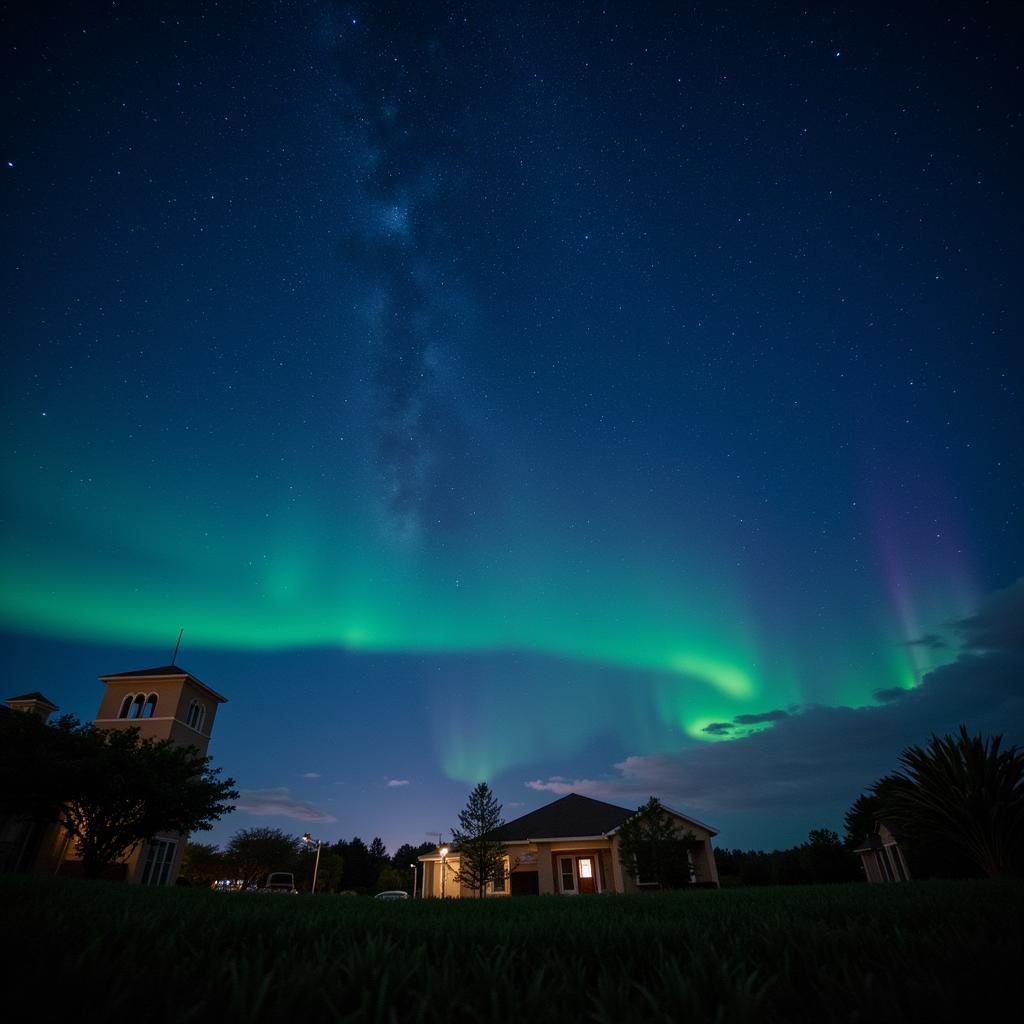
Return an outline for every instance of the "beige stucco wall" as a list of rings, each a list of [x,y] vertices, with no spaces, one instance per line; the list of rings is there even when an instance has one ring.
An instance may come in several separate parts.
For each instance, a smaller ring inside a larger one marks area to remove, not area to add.
[[[422,861],[424,866],[423,895],[427,898],[442,898],[442,861],[438,859]],[[455,878],[459,865],[458,855],[448,858],[444,865],[444,898],[461,898],[468,894]]]
[[[202,754],[206,754],[219,703],[206,691],[185,680],[179,679],[133,679],[108,681],[95,721],[96,726],[104,728],[117,728],[138,727],[141,737],[157,739],[171,738],[177,744],[195,746]],[[153,718],[123,719],[118,718],[125,696],[139,694],[156,694],[157,700]],[[207,712],[201,732],[185,724],[189,708],[194,699],[199,701]]]

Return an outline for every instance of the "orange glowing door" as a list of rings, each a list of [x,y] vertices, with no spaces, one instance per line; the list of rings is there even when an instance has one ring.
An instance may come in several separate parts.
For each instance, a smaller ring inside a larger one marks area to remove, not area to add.
[[[582,857],[577,860],[579,887],[579,894],[591,893],[596,892],[595,868],[594,859],[587,857]]]

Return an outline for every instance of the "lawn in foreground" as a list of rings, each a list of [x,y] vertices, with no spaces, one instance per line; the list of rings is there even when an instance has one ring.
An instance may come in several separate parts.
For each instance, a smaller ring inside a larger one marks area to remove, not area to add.
[[[459,1022],[778,1021],[889,1021],[975,1019],[1005,1003],[1019,1010],[1024,992],[1024,883],[971,882],[750,889],[597,897],[385,902],[361,898],[222,894],[190,889],[160,889],[0,875],[0,899],[5,933],[16,941],[4,964],[20,990],[64,1007],[74,1021],[127,1019],[183,1022],[208,1020],[273,1021],[308,1015],[305,1020]]]

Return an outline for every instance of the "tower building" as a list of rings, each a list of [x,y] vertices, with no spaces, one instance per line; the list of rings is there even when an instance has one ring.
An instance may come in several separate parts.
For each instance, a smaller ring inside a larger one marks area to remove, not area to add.
[[[171,741],[182,746],[191,746],[206,756],[217,709],[226,699],[180,666],[170,665],[100,676],[105,688],[93,726],[104,730],[137,727],[142,738]],[[24,870],[54,874],[75,874],[79,867],[70,836],[59,826],[38,826],[20,819],[0,820],[0,870]],[[143,885],[174,885],[180,868],[187,837],[170,833],[156,836],[132,850],[122,863],[112,866],[112,877]],[[7,699],[8,713],[34,713],[46,720],[58,707],[38,692]]]

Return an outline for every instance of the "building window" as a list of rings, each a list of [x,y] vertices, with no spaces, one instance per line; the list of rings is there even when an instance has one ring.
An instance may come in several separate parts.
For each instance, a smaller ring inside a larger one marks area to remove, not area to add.
[[[634,878],[638,887],[660,887],[657,878],[657,873],[649,851],[644,851],[635,858]]]
[[[505,863],[503,862],[495,869],[495,874],[492,880],[491,889],[492,893],[505,893],[507,888]]]
[[[123,700],[118,717],[121,719],[128,719],[133,699],[133,695],[129,694]]]
[[[169,840],[155,839],[147,843],[146,858],[140,884],[148,886],[166,886],[174,859],[177,843]]]
[[[144,718],[151,718],[154,714],[157,702],[157,696],[155,693],[148,696],[144,704],[141,717]]]
[[[573,864],[573,858],[560,858],[560,866],[561,892],[575,892],[576,888]]]
[[[130,717],[133,719],[138,719],[141,715],[145,700],[145,696],[142,694],[137,694],[134,699],[131,708]]]
[[[197,700],[193,700],[190,705],[186,720],[186,724],[197,731],[202,732],[205,719],[205,709],[201,703]]]

